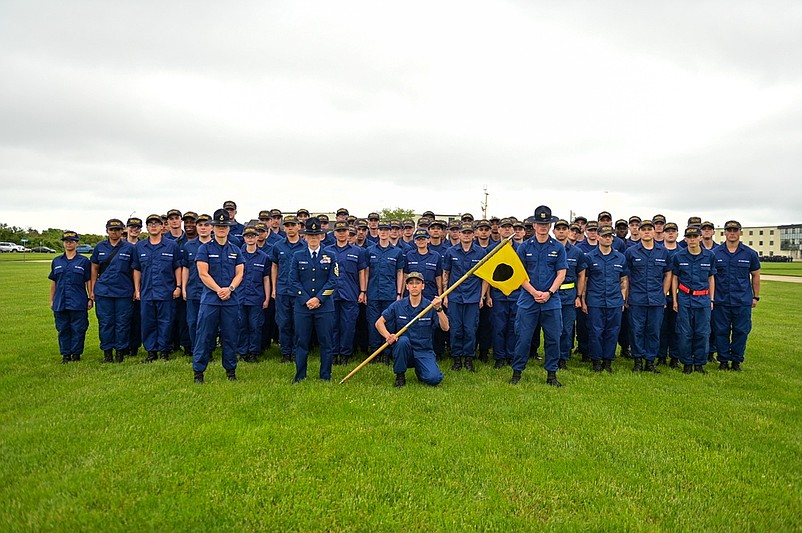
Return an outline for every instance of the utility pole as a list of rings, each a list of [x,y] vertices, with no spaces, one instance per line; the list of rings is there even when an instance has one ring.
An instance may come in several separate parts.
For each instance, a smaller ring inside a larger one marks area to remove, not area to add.
[[[482,219],[487,219],[487,215],[488,199],[489,194],[487,190],[487,186],[483,184],[484,198],[484,202],[481,203],[481,208],[483,215],[482,214]]]

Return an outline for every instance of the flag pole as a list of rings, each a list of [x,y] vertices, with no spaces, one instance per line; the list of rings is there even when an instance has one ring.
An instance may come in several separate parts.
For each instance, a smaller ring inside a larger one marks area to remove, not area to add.
[[[452,284],[439,296],[441,299],[445,297],[467,279],[506,245],[512,241],[514,234],[504,239],[489,253],[460,278],[456,282]],[[390,345],[386,342],[370,355],[352,371],[339,382],[343,384],[365,366],[385,349]],[[433,304],[431,303],[395,334],[397,337],[401,335],[420,318],[432,309]]]

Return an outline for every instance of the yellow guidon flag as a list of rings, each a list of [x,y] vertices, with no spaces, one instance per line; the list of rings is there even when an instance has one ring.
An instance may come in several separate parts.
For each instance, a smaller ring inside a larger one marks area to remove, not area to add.
[[[530,279],[519,257],[508,240],[491,258],[477,269],[474,273],[494,287],[502,291],[505,295],[509,296],[512,292],[520,287],[522,283]]]

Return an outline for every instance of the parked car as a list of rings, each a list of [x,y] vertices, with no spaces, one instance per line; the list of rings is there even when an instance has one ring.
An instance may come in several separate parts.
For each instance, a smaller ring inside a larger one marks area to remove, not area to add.
[[[56,253],[56,250],[53,249],[48,247],[43,246],[39,246],[31,249],[32,252],[41,253]]]
[[[85,254],[91,254],[93,251],[93,246],[92,246],[88,244],[81,244],[77,246],[76,250],[78,253]]]
[[[20,245],[8,242],[0,242],[0,252],[25,252],[26,248]]]

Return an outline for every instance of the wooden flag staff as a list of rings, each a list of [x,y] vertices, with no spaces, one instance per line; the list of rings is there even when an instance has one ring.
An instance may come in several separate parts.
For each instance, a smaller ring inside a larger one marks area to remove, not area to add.
[[[514,234],[502,240],[490,253],[489,253],[453,284],[448,287],[439,298],[444,298],[490,259],[506,245],[512,241]],[[340,385],[344,383],[365,366],[385,349],[390,345],[386,342],[369,356],[345,377],[340,381]],[[433,304],[430,303],[416,316],[408,323],[398,331],[395,335],[400,336],[412,325],[432,308]]]

